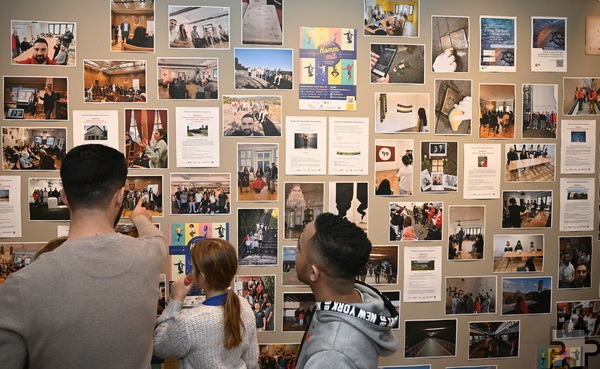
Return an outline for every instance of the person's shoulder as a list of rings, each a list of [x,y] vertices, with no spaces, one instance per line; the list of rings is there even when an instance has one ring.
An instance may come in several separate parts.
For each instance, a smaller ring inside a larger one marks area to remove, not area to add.
[[[263,136],[265,135],[257,131],[253,131],[252,136]]]
[[[243,132],[240,130],[236,130],[232,132],[227,135],[228,136],[243,136]]]

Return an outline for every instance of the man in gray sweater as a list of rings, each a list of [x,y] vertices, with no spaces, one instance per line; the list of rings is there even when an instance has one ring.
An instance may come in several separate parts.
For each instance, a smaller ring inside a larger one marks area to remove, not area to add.
[[[133,238],[115,232],[114,227],[120,217],[127,171],[124,155],[116,150],[103,145],[82,145],[74,148],[66,155],[60,171],[63,187],[61,198],[70,210],[70,229],[67,241],[57,249],[41,256],[32,264],[10,275],[0,289],[0,363],[3,368],[150,368],[153,329],[159,292],[159,270],[167,254],[165,237],[151,222],[151,215],[139,202],[130,217],[138,230],[139,238]]]
[[[355,278],[368,262],[371,249],[371,243],[361,228],[341,217],[328,213],[323,213],[306,226],[299,239],[296,257],[296,269],[299,280],[310,286],[316,300],[316,310],[302,341],[298,356],[297,369],[320,368],[345,368],[376,369],[378,365],[378,357],[392,355],[398,348],[398,342],[391,330],[398,324],[398,314],[391,302],[375,289],[365,284],[355,282]]]

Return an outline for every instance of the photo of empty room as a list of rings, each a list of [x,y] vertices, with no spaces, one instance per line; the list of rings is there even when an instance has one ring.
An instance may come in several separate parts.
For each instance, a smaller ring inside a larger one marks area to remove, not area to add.
[[[84,90],[86,103],[126,103],[131,102],[142,103],[146,102],[146,60],[131,60],[127,61],[119,60],[84,60]]]
[[[218,58],[158,58],[158,99],[219,99],[218,86]]]
[[[11,119],[40,120],[42,119],[53,120],[68,120],[69,116],[68,101],[68,82],[66,77],[32,77],[4,76],[4,119]]]

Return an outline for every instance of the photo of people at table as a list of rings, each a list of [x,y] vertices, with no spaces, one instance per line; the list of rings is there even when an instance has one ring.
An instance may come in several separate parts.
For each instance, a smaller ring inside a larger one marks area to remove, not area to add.
[[[2,164],[2,170],[59,170],[63,159],[66,153],[67,132],[65,128],[11,127],[2,127],[2,145],[3,149]]]
[[[503,191],[503,207],[502,228],[548,228],[552,226],[552,190],[542,191],[523,190],[521,191]]]
[[[592,236],[582,236],[574,237],[559,237],[559,262],[558,285],[559,289],[566,289],[587,288],[591,287],[592,271]]]
[[[505,182],[555,182],[556,166],[555,162],[556,154],[556,145],[544,143],[542,144],[505,144],[506,159]]]
[[[494,235],[494,251],[493,272],[496,273],[522,272],[527,273],[543,271],[544,246],[544,234],[502,234],[500,235]]]
[[[76,23],[72,22],[22,21],[24,20],[11,20],[11,27],[12,32],[11,39],[11,50],[12,64],[29,65],[76,66],[75,50],[76,46],[75,37],[75,33]]]
[[[396,2],[387,2],[371,0],[365,0],[364,35],[408,37],[419,37],[419,18],[420,0],[415,0],[403,1],[402,3]]]

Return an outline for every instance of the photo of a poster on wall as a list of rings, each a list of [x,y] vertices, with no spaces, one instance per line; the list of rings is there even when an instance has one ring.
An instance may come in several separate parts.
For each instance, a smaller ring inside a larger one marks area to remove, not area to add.
[[[466,199],[488,199],[499,198],[500,194],[500,180],[502,171],[501,148],[501,144],[482,144],[464,144],[464,176],[463,197]]]
[[[300,27],[299,71],[299,110],[331,110],[352,111],[356,110],[357,90],[356,86],[357,62],[356,29],[349,28]]]
[[[480,16],[480,48],[479,71],[486,72],[516,72],[516,59],[517,55],[516,40],[516,17],[502,17],[496,16],[492,17],[484,16]]]
[[[594,178],[561,178],[560,183],[560,231],[593,231],[593,217],[589,215],[593,213],[595,193],[595,183]]]
[[[531,51],[531,70],[534,72],[567,72],[567,17],[531,17],[531,23],[532,42]]]
[[[596,120],[562,120],[561,125],[561,174],[593,173],[595,169],[596,147]]]

